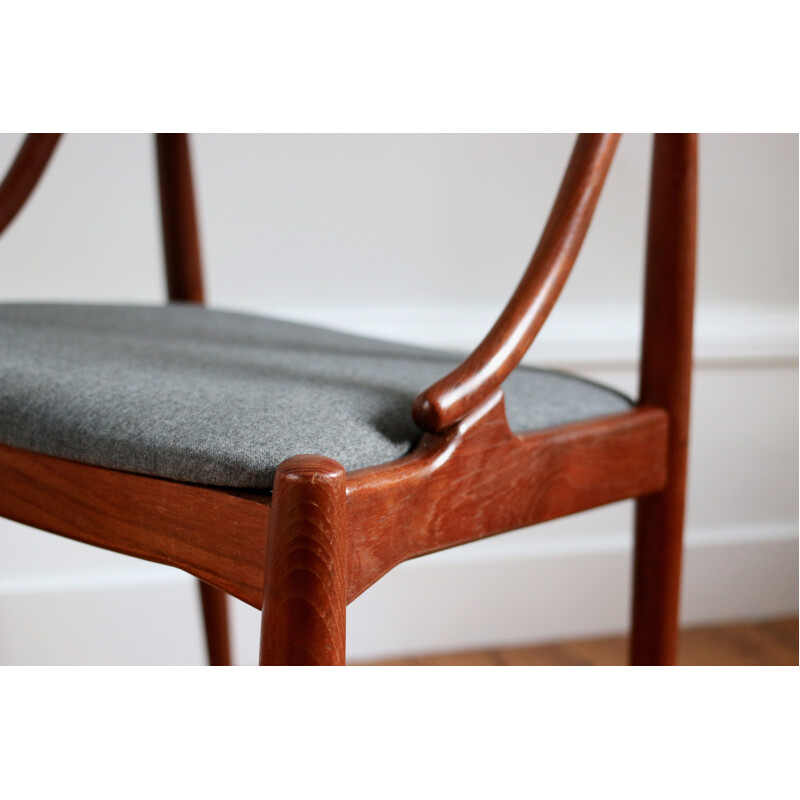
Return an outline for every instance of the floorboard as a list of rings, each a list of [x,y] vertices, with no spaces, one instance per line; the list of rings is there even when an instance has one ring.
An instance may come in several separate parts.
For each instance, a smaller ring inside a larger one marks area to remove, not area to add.
[[[798,666],[798,617],[751,623],[739,623],[720,626],[686,629],[680,634],[678,664],[688,666]],[[594,639],[449,653],[442,653],[373,662],[368,665],[381,666],[564,666],[568,665],[601,666],[625,665],[628,643],[624,636]]]

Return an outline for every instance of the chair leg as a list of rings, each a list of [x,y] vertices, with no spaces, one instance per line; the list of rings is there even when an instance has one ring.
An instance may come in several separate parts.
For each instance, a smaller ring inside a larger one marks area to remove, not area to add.
[[[275,480],[269,518],[262,617],[260,665],[343,665],[345,660],[346,590],[346,523],[345,470],[339,463],[328,458],[308,455],[289,458],[280,465]]]
[[[670,486],[662,492],[638,499],[636,511],[636,541],[635,545],[633,613],[630,660],[632,665],[672,665],[676,661],[682,552],[684,486]]]
[[[227,595],[222,591],[202,581],[198,581],[199,585],[204,622],[208,658],[210,666],[227,666],[231,664],[227,607]]]
[[[631,663],[637,665],[673,665],[676,655],[682,542],[688,445],[692,358],[692,331],[694,294],[697,190],[697,137],[693,134],[658,134],[655,138],[649,216],[640,402],[665,409],[669,414],[668,453],[668,483],[661,492],[641,498],[637,502]]]

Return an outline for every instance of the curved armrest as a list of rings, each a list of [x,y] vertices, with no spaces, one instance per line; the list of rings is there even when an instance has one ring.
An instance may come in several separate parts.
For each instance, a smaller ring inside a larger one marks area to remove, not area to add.
[[[61,135],[60,133],[33,133],[27,135],[17,155],[0,186],[0,234],[9,225],[23,206],[37,184],[48,163]]]
[[[619,138],[619,134],[581,134],[578,138],[553,208],[537,248],[515,292],[490,332],[461,365],[420,394],[413,405],[413,417],[418,426],[427,432],[439,432],[459,422],[502,384],[524,355],[544,323],[564,285],[584,239]]]

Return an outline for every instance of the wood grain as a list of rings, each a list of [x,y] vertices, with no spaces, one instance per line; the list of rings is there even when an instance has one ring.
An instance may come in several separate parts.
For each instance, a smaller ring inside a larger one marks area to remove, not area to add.
[[[261,603],[269,499],[261,495],[186,484],[82,464],[0,445],[0,515],[27,525],[121,553],[177,567],[259,608]]]
[[[662,487],[665,479],[666,415],[659,409],[645,408],[521,435],[510,432],[505,416],[502,395],[498,393],[479,410],[446,434],[426,436],[412,455],[393,463],[352,473],[348,479],[349,540],[348,603],[399,562],[427,553],[653,491]]]
[[[669,416],[668,464],[670,477],[663,491],[641,498],[637,503],[632,624],[631,659],[633,664],[670,664],[675,662],[678,622],[691,386],[697,190],[697,139],[695,134],[660,134],[655,137],[648,232],[644,324],[640,392],[640,401],[665,409]]]
[[[508,429],[499,394],[478,419],[472,418],[447,434],[427,436],[412,455],[398,461],[352,473],[346,477],[348,517],[348,603],[394,566],[408,558],[656,490],[665,480],[666,419],[659,409],[643,409],[517,436]],[[0,514],[26,524],[123,553],[179,567],[255,607],[263,606],[264,560],[270,505],[269,494],[196,486],[82,464],[0,445]]]
[[[280,464],[275,480],[267,546],[260,656],[260,665],[344,665],[345,659],[347,532],[345,469],[333,459],[310,455],[293,457]]]

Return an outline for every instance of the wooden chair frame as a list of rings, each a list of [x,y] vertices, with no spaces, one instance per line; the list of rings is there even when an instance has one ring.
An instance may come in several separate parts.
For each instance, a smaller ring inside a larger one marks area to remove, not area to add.
[[[229,664],[225,592],[262,610],[261,665],[345,663],[345,606],[395,565],[417,556],[624,499],[637,498],[631,657],[632,664],[672,664],[676,650],[690,396],[696,223],[697,135],[657,133],[654,145],[647,248],[645,306],[639,403],[629,411],[528,433],[512,433],[506,419],[501,385],[528,349],[556,301],[582,244],[620,135],[583,133],[578,139],[543,235],[522,280],[493,328],[461,365],[421,394],[414,403],[412,415],[424,434],[412,453],[396,461],[348,473],[329,457],[298,454],[280,464],[272,492],[225,489],[182,483],[87,465],[0,445],[0,515],[31,526],[119,552],[178,567],[199,578],[211,664]],[[156,140],[169,299],[203,303],[202,276],[187,135],[158,133]],[[13,219],[35,187],[57,143],[58,134],[29,134],[0,188],[0,232]]]

